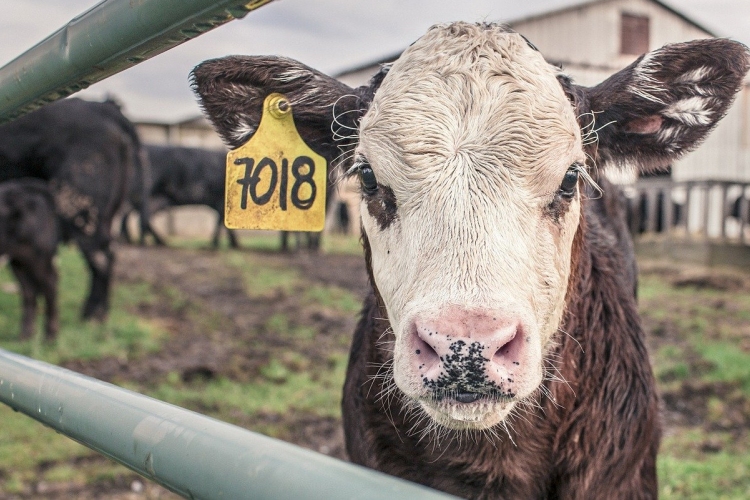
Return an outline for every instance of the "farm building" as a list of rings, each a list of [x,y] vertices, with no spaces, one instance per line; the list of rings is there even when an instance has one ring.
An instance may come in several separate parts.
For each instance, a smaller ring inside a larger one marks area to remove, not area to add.
[[[639,55],[666,44],[716,36],[712,31],[658,0],[580,0],[558,10],[544,12],[518,19],[502,20],[529,39],[545,56],[550,63],[558,65],[580,85],[594,85],[634,61]],[[651,216],[635,223],[637,229],[657,229],[670,221],[674,224],[681,223],[685,230],[715,237],[738,236],[744,228],[722,223],[732,211],[732,205],[748,207],[744,197],[740,197],[744,188],[741,183],[750,182],[750,79],[747,80],[732,109],[702,146],[671,166],[665,179],[639,181],[639,192],[629,189],[631,197],[643,196],[645,201],[656,207],[659,196],[671,199],[676,205],[690,208],[681,210],[682,220],[678,221],[663,202],[659,206],[664,215],[651,210]],[[378,61],[341,73],[338,78],[352,86],[362,85],[382,64],[397,59],[397,53]],[[619,175],[615,180],[623,184],[634,184],[635,178]],[[705,199],[709,200],[710,209],[706,210]]]
[[[201,115],[191,118],[174,123],[154,122],[137,122],[136,127],[143,142],[149,144],[166,144],[190,147],[196,147],[208,149],[227,149],[207,119]]]

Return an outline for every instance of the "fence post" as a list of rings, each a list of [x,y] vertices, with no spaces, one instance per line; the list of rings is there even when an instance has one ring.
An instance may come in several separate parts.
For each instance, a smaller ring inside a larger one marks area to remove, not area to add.
[[[740,223],[740,244],[749,244],[745,237],[745,230],[748,223],[748,213],[750,210],[750,208],[746,191],[750,186],[750,184],[742,184],[741,187],[742,189],[739,202],[739,214],[738,218]]]
[[[690,217],[692,197],[693,183],[687,181],[686,186],[686,197],[684,215],[684,221],[685,237],[690,239]]]
[[[728,206],[727,199],[728,187],[729,187],[727,182],[722,182],[720,186],[721,186],[721,201],[720,214],[721,218],[720,225],[720,240],[725,243],[727,238],[726,231],[726,223],[728,215]]]
[[[669,238],[674,224],[674,207],[672,199],[672,183],[664,186],[662,190],[663,198],[663,230],[666,238]]]
[[[710,206],[710,196],[712,185],[710,182],[706,182],[703,184],[704,188],[703,203],[702,224],[701,233],[704,239],[707,240],[709,236],[709,224],[710,216],[709,218]]]

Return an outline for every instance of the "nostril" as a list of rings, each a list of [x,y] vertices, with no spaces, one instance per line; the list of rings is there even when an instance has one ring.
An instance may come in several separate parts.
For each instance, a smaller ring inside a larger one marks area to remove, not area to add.
[[[420,361],[420,365],[430,365],[440,360],[439,356],[435,349],[428,343],[418,336],[416,336],[415,348],[414,353]]]
[[[515,365],[518,365],[523,335],[519,334],[521,332],[515,331],[508,340],[497,349],[493,356],[493,362],[498,363],[511,362]]]

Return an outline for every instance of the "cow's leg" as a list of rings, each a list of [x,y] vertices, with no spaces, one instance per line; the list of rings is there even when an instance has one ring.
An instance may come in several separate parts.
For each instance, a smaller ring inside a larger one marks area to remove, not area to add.
[[[212,244],[214,248],[219,248],[219,239],[221,236],[221,231],[224,226],[224,199],[220,204],[214,207],[218,216],[216,220],[216,227],[214,230],[214,236]],[[231,229],[227,228],[227,236],[229,239],[229,246],[233,248],[239,248],[240,246],[237,240],[237,236]]]
[[[120,237],[125,243],[132,244],[132,238],[129,231],[128,226],[128,222],[130,211],[123,212],[120,224]]]
[[[114,254],[111,249],[109,239],[102,237],[94,238],[79,238],[77,242],[91,271],[91,282],[90,291],[82,312],[82,318],[102,320],[106,317],[109,307],[109,301],[110,285],[114,262]]]
[[[308,237],[308,249],[315,252],[319,252],[320,250],[322,236],[322,232],[311,232],[307,233]]]
[[[281,251],[283,252],[287,252],[288,250],[288,244],[289,232],[287,231],[281,231],[280,239],[281,243]]]
[[[217,221],[214,230],[212,240],[212,249],[219,249],[221,231],[224,221],[223,213],[221,209],[217,209]]]
[[[59,330],[59,314],[57,302],[58,279],[58,273],[52,258],[44,259],[44,265],[41,267],[42,273],[38,280],[40,287],[45,298],[46,310],[45,308],[46,320],[45,334],[47,339],[55,339]]]
[[[160,197],[155,198],[151,198],[146,202],[141,205],[138,209],[139,213],[139,226],[141,234],[139,242],[141,246],[145,246],[145,238],[149,233],[153,238],[154,244],[158,246],[164,246],[166,245],[165,241],[155,230],[151,224],[151,215],[169,206],[168,200]]]
[[[153,238],[155,245],[160,246],[166,246],[166,242],[150,224],[147,220],[144,224],[143,219],[141,219],[140,229],[141,231],[141,236],[139,242],[140,246],[145,246],[145,239],[147,234],[150,234]]]
[[[240,247],[237,236],[235,230],[227,228],[227,233],[229,240],[230,243],[230,247],[234,249],[238,249]]]
[[[215,226],[212,238],[212,242],[211,247],[215,250],[219,248],[220,240],[221,225],[217,222]]]
[[[37,301],[37,288],[31,271],[26,263],[11,259],[10,263],[12,271],[19,283],[21,291],[22,305],[21,339],[25,340],[29,339],[33,336],[36,313]]]
[[[147,234],[150,234],[153,238],[155,245],[160,246],[166,246],[165,240],[154,230],[150,223],[150,215],[146,210],[142,210],[140,214],[140,230],[141,234],[139,242],[141,246],[145,246],[145,239]]]

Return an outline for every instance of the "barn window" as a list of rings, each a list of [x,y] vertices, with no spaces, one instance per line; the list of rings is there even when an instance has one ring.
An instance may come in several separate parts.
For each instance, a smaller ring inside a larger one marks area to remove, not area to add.
[[[621,16],[621,54],[628,55],[639,55],[649,51],[649,17],[623,13]]]

